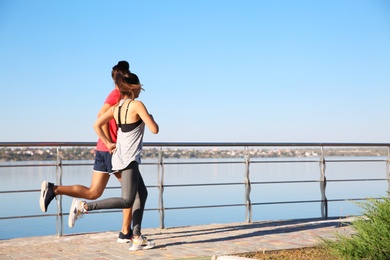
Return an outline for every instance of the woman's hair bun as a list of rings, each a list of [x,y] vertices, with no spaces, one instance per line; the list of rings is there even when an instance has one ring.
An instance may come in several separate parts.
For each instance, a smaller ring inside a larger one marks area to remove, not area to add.
[[[118,73],[121,73],[125,76],[129,74],[130,72],[129,68],[130,66],[128,62],[126,61],[119,61],[112,69],[111,74],[111,76],[113,79],[117,76],[114,76]]]
[[[128,62],[126,61],[119,61],[117,65],[117,69],[118,68],[122,70],[129,70],[130,66]]]

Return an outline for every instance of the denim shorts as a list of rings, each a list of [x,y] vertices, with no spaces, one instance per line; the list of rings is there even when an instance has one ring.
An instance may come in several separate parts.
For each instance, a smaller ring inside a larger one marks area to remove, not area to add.
[[[111,162],[112,156],[113,155],[108,152],[100,151],[96,151],[95,156],[95,160],[93,170],[99,172],[111,174],[117,172],[117,171],[112,172],[112,164]]]

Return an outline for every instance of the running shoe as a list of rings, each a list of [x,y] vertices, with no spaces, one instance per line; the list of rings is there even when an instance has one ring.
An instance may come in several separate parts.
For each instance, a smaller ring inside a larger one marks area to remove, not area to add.
[[[149,240],[145,237],[141,235],[140,237],[136,239],[136,238],[133,237],[132,242],[132,244],[130,248],[128,249],[133,251],[140,250],[144,250],[153,248],[155,245],[154,241],[147,241]]]
[[[57,196],[54,194],[53,187],[54,189],[54,184],[46,181],[43,181],[41,185],[40,205],[40,207],[43,212],[47,212],[48,204],[49,206],[50,202]]]
[[[87,209],[86,211],[84,207],[85,202],[80,200],[81,199],[74,198],[71,205],[68,220],[68,225],[71,229],[74,226],[75,222],[75,221],[84,216],[85,213],[87,213]]]
[[[126,235],[121,232],[119,234],[119,238],[118,236],[117,242],[122,243],[130,243],[132,240],[132,235],[133,237],[132,231],[131,231],[127,234]]]

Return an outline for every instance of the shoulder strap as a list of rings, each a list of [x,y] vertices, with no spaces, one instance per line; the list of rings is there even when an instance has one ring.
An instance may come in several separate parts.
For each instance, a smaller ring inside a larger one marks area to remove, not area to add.
[[[118,126],[121,127],[121,119],[120,114],[122,105],[121,107],[121,104],[118,108]]]
[[[125,114],[125,125],[127,122],[127,115],[129,106],[132,100],[130,100],[127,106]]]

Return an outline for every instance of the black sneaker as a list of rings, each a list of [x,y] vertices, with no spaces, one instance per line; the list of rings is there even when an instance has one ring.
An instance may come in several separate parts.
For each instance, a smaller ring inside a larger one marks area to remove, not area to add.
[[[133,237],[132,230],[127,234],[126,235],[121,232],[119,234],[119,238],[118,236],[117,242],[122,243],[130,243],[132,240],[132,235]]]
[[[43,212],[46,212],[48,207],[48,206],[52,200],[56,197],[53,190],[54,184],[46,181],[43,181],[41,185],[41,186],[40,207]]]

